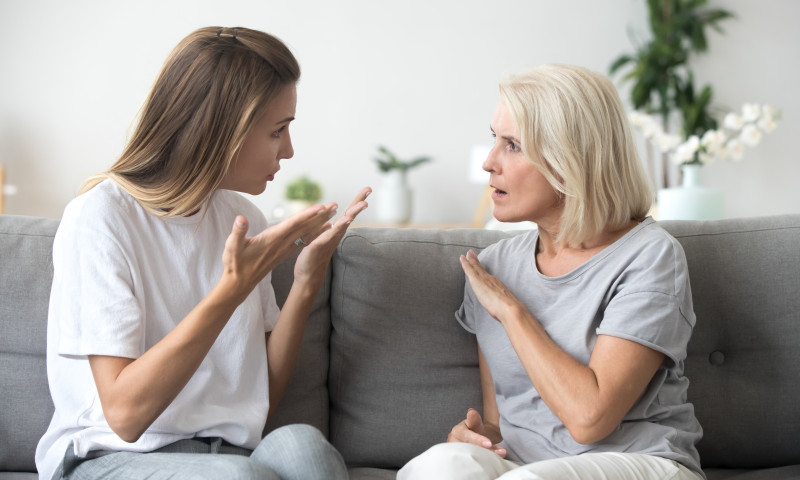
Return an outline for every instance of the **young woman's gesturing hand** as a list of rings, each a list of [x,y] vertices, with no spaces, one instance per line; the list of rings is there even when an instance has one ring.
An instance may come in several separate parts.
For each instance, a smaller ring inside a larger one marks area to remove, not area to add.
[[[336,213],[336,203],[331,203],[324,205],[317,205],[310,207],[251,237],[246,237],[249,226],[248,220],[242,216],[237,216],[231,233],[227,239],[222,258],[224,269],[220,283],[228,287],[237,300],[241,302],[263,278],[279,264],[298,249],[298,244],[302,245],[298,239],[307,244],[332,228],[329,221]],[[366,207],[365,203],[357,212]]]
[[[335,250],[345,234],[349,226],[360,213],[368,206],[366,199],[373,191],[368,187],[364,187],[357,195],[341,216],[333,224],[315,233],[304,234],[301,238],[306,245],[300,254],[295,265],[294,276],[295,283],[309,284],[312,288],[318,287],[323,278],[329,262]]]

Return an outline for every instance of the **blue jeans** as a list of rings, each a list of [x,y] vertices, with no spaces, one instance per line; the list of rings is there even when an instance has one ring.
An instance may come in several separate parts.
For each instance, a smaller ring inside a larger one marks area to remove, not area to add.
[[[282,427],[268,434],[253,451],[225,443],[219,438],[190,439],[179,441],[148,453],[102,451],[92,452],[85,458],[76,457],[73,453],[71,444],[67,450],[62,469],[62,478],[72,480],[114,479],[119,480],[161,479],[223,479],[240,480],[261,479],[265,480],[336,479],[346,480],[348,476],[345,464],[340,454],[324,437],[318,429],[308,425],[297,424]]]

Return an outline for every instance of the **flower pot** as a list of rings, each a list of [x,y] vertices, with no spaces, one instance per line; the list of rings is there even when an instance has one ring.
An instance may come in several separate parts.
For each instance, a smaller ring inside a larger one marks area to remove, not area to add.
[[[714,220],[724,218],[724,198],[722,192],[702,186],[702,165],[687,164],[682,166],[683,181],[681,186],[659,190],[657,196],[658,220]]]
[[[375,206],[377,210],[377,216],[379,221],[392,224],[405,224],[410,221],[412,214],[412,191],[407,185],[405,172],[398,170],[392,170],[385,174],[381,186],[377,189]]]
[[[289,200],[288,203],[289,210],[289,214],[294,214],[299,212],[315,204],[314,202],[303,200]]]

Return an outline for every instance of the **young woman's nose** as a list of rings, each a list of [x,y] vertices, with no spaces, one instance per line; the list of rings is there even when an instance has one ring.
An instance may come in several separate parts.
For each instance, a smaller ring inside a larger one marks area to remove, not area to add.
[[[285,142],[281,151],[280,158],[285,159],[291,159],[294,155],[294,151],[293,146],[290,135],[287,128],[285,138]]]

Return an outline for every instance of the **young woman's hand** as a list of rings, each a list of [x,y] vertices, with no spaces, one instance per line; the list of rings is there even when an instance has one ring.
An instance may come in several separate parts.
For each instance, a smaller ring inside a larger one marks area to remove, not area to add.
[[[295,283],[307,284],[315,288],[320,286],[331,257],[345,234],[349,226],[360,213],[368,207],[366,199],[373,191],[368,187],[364,187],[357,195],[341,216],[333,224],[317,231],[303,235],[301,245],[303,250],[298,257],[294,272],[294,279]],[[302,246],[303,242],[307,246]]]
[[[329,221],[336,213],[336,203],[330,203],[326,205],[316,205],[296,214],[277,224],[269,227],[252,237],[246,237],[249,226],[247,219],[241,215],[236,217],[231,234],[227,238],[222,258],[224,269],[220,284],[230,289],[230,292],[240,303],[265,276],[299,248],[295,242],[301,238],[315,238],[331,228]]]
[[[465,420],[453,427],[447,438],[447,442],[461,442],[474,444],[491,450],[501,457],[505,458],[507,451],[498,445],[489,437],[490,433],[488,426],[484,424],[482,417],[475,409],[469,408]],[[499,436],[499,432],[493,432],[495,436]]]

